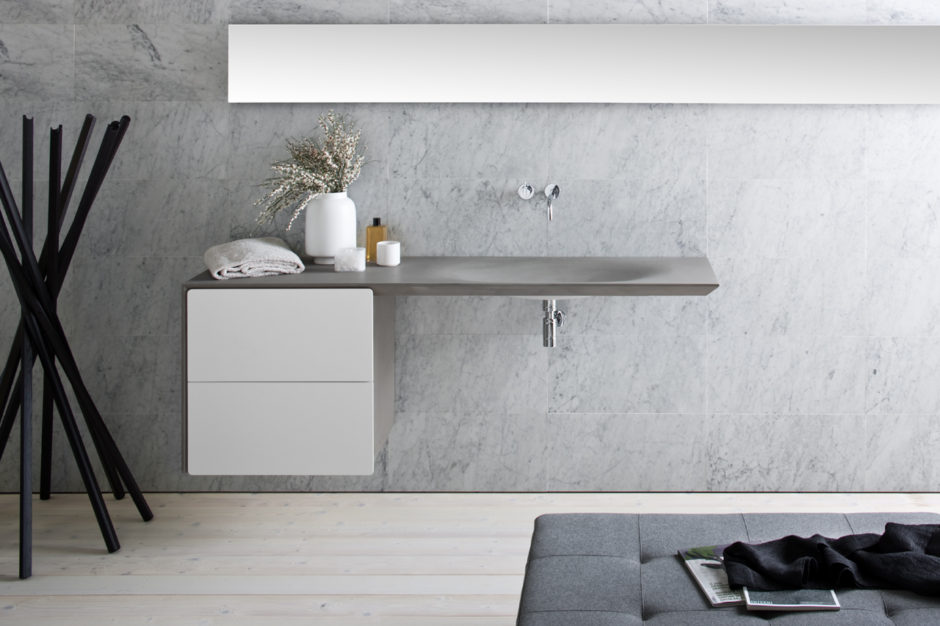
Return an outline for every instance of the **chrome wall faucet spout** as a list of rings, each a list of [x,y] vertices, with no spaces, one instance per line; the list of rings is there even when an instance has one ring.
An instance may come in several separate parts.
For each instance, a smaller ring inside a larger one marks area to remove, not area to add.
[[[557,184],[549,184],[545,189],[544,193],[545,193],[547,200],[548,219],[551,221],[553,218],[553,202],[559,197],[560,189]]]

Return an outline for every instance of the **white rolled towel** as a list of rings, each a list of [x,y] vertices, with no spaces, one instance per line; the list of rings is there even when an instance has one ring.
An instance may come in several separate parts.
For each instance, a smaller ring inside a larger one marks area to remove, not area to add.
[[[255,277],[304,272],[304,265],[300,258],[281,239],[274,237],[264,237],[238,240],[210,247],[204,254],[204,260],[213,278],[221,280],[232,278]]]

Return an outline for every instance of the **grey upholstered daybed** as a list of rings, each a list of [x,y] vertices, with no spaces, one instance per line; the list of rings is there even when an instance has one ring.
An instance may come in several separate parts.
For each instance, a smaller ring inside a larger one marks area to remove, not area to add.
[[[911,524],[940,523],[939,515],[927,514],[856,513],[844,514],[629,515],[625,514],[550,514],[536,519],[517,622],[519,626],[623,626],[639,624],[657,624],[665,626],[703,626],[733,624],[758,624],[772,621],[774,625],[940,626],[940,597],[929,597],[901,591],[844,589],[836,591],[843,609],[837,612],[799,613],[753,613],[741,607],[711,608],[676,555],[678,549],[743,541],[756,544],[789,535],[837,537],[857,533],[883,533],[886,521]]]

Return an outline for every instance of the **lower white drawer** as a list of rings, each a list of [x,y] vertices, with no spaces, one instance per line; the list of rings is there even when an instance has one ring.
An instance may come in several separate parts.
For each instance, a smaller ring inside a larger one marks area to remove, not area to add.
[[[209,383],[188,383],[186,438],[187,472],[193,475],[366,475],[374,472],[373,419],[373,383],[246,383],[213,382]]]

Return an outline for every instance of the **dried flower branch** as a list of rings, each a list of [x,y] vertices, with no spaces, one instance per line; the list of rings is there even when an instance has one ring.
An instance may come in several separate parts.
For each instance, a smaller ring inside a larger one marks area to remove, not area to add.
[[[318,124],[324,135],[323,141],[307,138],[287,141],[287,147],[291,156],[289,160],[274,162],[271,167],[276,173],[262,184],[270,190],[254,206],[264,206],[257,219],[258,224],[270,223],[281,210],[294,209],[287,227],[288,231],[294,222],[312,199],[322,194],[346,191],[349,185],[357,179],[364,161],[364,147],[360,147],[361,130],[352,131],[353,123],[348,117],[331,111],[319,117]]]

